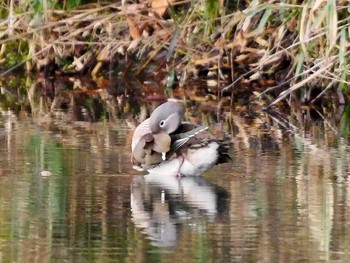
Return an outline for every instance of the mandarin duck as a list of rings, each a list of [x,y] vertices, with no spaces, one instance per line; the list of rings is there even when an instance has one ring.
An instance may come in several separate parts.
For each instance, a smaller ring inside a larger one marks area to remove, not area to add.
[[[151,173],[163,174],[165,173],[180,176],[197,176],[202,174],[216,164],[226,162],[231,158],[227,153],[227,147],[223,142],[212,137],[207,131],[208,127],[203,126],[187,122],[183,122],[184,110],[181,104],[172,101],[168,101],[157,107],[152,113],[149,118],[142,122],[135,130],[132,139],[131,147],[132,149],[132,162],[136,170],[145,170]]]

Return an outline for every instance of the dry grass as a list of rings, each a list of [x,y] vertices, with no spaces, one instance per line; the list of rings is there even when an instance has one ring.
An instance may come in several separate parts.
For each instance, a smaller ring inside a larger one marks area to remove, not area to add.
[[[182,1],[142,0],[138,2],[130,2],[110,4],[97,4],[80,7],[69,11],[45,8],[40,17],[33,12],[20,12],[21,6],[15,6],[14,2],[10,1],[6,18],[0,22],[0,66],[6,62],[10,53],[11,47],[15,47],[30,71],[35,64],[39,71],[51,64],[57,64],[62,71],[89,72],[95,77],[100,73],[101,67],[108,62],[117,58],[127,61],[132,57],[141,63],[136,73],[140,73],[153,63],[159,63],[159,71],[176,73],[167,75],[170,84],[177,81],[180,86],[189,79],[199,75],[210,81],[210,85],[215,86],[219,95],[230,93],[238,94],[244,86],[244,91],[250,93],[249,100],[265,97],[268,93],[274,93],[275,99],[266,101],[266,106],[270,107],[288,99],[294,98],[308,102],[315,102],[320,96],[312,97],[311,92],[314,87],[320,88],[319,96],[330,90],[339,96],[339,101],[343,103],[342,92],[346,93],[349,80],[349,33],[350,17],[347,1],[324,0],[304,1],[300,4],[290,1],[283,3],[276,1],[238,1],[236,6],[224,1]]]

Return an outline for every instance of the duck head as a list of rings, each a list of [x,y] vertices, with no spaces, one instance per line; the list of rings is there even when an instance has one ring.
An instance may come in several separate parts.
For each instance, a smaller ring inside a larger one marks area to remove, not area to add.
[[[170,134],[177,130],[181,123],[184,114],[184,110],[182,106],[178,103],[170,101],[168,101],[155,109],[150,116],[149,121],[150,129],[152,133],[157,133],[164,132]]]

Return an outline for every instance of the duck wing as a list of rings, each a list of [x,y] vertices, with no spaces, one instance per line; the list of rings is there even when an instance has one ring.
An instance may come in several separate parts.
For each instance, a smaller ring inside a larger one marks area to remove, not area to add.
[[[167,158],[173,154],[174,153],[180,151],[183,146],[195,143],[201,141],[203,141],[203,138],[198,138],[198,135],[204,132],[208,129],[208,127],[195,125],[195,127],[193,126],[192,125],[193,129],[186,131],[180,130],[180,133],[176,133],[170,136],[171,138],[171,145],[170,150],[167,154]]]

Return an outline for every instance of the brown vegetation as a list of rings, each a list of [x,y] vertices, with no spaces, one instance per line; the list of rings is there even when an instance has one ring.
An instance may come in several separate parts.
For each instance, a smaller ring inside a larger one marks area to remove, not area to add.
[[[190,79],[199,78],[206,81],[208,86],[220,96],[233,94],[233,98],[246,102],[264,97],[265,105],[273,106],[287,98],[296,99],[303,103],[315,103],[328,89],[337,95],[335,102],[344,103],[348,76],[349,14],[346,1],[288,1],[284,3],[276,1],[228,1],[218,0],[194,1],[138,0],[113,3],[99,3],[79,6],[69,10],[63,10],[69,2],[65,3],[62,8],[43,6],[39,12],[32,3],[26,12],[24,4],[11,2],[9,6],[5,6],[5,18],[1,23],[0,43],[1,47],[0,58],[3,70],[26,63],[28,71],[32,71],[32,64],[36,65],[37,70],[52,73],[59,71],[68,74],[91,74],[95,79],[103,73],[102,68],[112,65],[122,75],[149,75],[169,87],[184,86]]]

